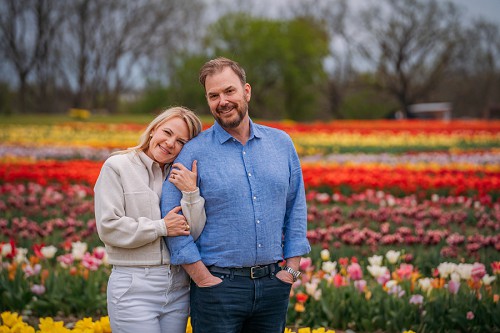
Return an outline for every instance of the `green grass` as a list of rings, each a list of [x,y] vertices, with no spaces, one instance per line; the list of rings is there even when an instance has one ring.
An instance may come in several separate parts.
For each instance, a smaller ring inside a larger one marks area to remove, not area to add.
[[[137,123],[146,124],[154,118],[150,115],[132,115],[128,114],[110,115],[102,116],[104,115],[94,115],[83,121],[72,118],[67,115],[57,115],[35,114],[24,115],[0,116],[0,125],[17,124],[36,124],[45,125],[56,124],[79,121],[83,122],[94,123]]]
[[[78,120],[64,114],[60,115],[36,114],[28,114],[26,115],[14,115],[8,116],[4,115],[0,115],[0,125],[9,125],[14,124],[31,125],[35,124],[42,125],[48,125],[79,121],[83,123],[129,123],[148,124],[154,117],[154,115],[150,115],[144,114],[140,115],[134,114],[99,115],[93,115],[85,120]],[[200,117],[204,124],[211,124],[213,121],[213,117],[204,115]]]

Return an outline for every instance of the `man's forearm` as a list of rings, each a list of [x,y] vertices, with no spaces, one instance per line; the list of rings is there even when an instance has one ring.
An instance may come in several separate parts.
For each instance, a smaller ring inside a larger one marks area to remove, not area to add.
[[[295,256],[297,257],[293,257],[286,259],[286,265],[291,268],[298,271],[299,270],[301,257],[299,256]]]
[[[211,286],[220,282],[221,281],[218,277],[213,276],[201,260],[191,264],[186,264],[182,265],[186,272],[190,275],[191,279],[195,282],[197,286],[202,287]]]

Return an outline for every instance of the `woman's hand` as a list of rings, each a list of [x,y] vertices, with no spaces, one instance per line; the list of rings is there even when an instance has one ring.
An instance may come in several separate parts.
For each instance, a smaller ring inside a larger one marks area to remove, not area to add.
[[[167,236],[185,236],[190,234],[190,228],[185,217],[177,213],[181,211],[181,206],[177,206],[172,209],[164,218],[165,223],[167,230]]]
[[[172,169],[170,173],[169,180],[172,183],[181,191],[188,192],[192,192],[196,190],[197,186],[197,161],[195,160],[192,164],[192,171],[186,168],[183,164],[179,163],[175,163],[172,165]]]

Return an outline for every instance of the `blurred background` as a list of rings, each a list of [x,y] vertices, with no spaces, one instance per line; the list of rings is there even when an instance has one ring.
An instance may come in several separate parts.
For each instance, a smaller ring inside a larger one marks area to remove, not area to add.
[[[292,1],[240,0],[69,0],[0,0],[0,115],[49,114],[65,114],[71,109],[83,109],[97,115],[154,113],[168,105],[186,105],[200,114],[209,114],[198,78],[198,70],[205,61],[216,56],[226,56],[240,62],[247,71],[247,79],[254,89],[250,109],[252,117],[272,120],[287,119],[299,121],[342,119],[420,118],[500,118],[500,0],[465,1],[397,0],[296,0]]]

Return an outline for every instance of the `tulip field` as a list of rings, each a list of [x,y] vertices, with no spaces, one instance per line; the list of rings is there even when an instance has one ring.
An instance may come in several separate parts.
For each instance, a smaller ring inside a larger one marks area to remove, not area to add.
[[[290,297],[287,332],[430,332],[500,332],[500,151],[500,121],[460,120],[447,121],[429,120],[380,120],[376,121],[336,121],[319,123],[258,122],[284,130],[291,136],[301,159],[308,206],[308,237],[313,251],[301,261],[302,278],[294,284]],[[1,124],[0,137],[0,332],[110,332],[106,309],[106,284],[110,270],[103,245],[97,236],[93,202],[93,187],[103,162],[112,151],[135,145],[146,124],[127,122],[119,124],[70,121],[52,124]]]

